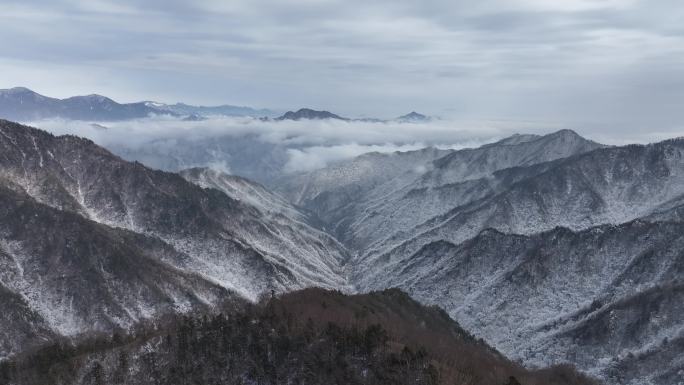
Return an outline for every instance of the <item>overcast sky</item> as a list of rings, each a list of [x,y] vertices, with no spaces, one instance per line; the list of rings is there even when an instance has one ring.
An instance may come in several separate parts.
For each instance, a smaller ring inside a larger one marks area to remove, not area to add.
[[[430,114],[463,119],[502,119],[540,121],[559,126],[614,135],[639,132],[677,133],[684,127],[684,8],[683,0],[425,0],[415,1],[219,0],[189,1],[167,0],[2,0],[0,15],[0,88],[23,85],[49,96],[64,97],[77,94],[102,93],[120,101],[151,100],[208,104],[225,103],[282,109],[309,107],[331,110],[351,117],[368,116],[391,117],[415,110]]]

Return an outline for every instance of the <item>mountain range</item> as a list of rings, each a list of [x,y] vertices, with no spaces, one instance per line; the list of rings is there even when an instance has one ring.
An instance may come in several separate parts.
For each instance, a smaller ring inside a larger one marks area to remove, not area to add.
[[[327,119],[342,120],[351,120],[327,111],[318,111],[306,108],[303,108],[296,111],[297,112],[289,111],[281,116],[276,118],[276,120],[323,120]]]
[[[112,121],[134,119],[147,117],[153,114],[171,114],[171,111],[161,110],[150,107],[143,102],[135,103],[120,104],[104,96],[98,95],[76,96],[64,99],[58,99],[44,96],[22,87],[0,90],[0,117],[7,119],[19,121],[33,121],[52,118],[59,118],[77,120]]]
[[[220,116],[238,116],[261,117],[268,117],[275,116],[277,112],[267,109],[256,109],[244,106],[223,105],[215,106],[196,106],[183,103],[168,104],[150,101],[144,102],[147,106],[160,112],[168,111],[183,116],[199,116],[203,117]]]
[[[205,189],[178,175],[149,169],[138,163],[126,162],[87,140],[71,136],[55,137],[45,132],[5,121],[0,121],[0,181],[2,185],[2,219],[0,223],[0,254],[3,266],[2,290],[21,316],[11,319],[29,335],[40,341],[40,333],[28,333],[34,326],[63,335],[78,334],[85,329],[106,330],[115,325],[124,327],[172,309],[189,309],[214,305],[229,292],[251,300],[267,290],[282,291],[313,286],[344,289],[347,285],[340,267],[348,257],[346,250],[333,238],[309,225],[303,216],[287,216],[287,208],[275,197],[263,195],[260,201],[242,199],[244,189],[260,190],[259,186],[232,179],[206,178],[196,170],[185,175],[189,178],[202,177],[202,183],[216,183]],[[14,328],[2,328],[0,352],[4,357],[22,345]]]
[[[481,147],[456,150],[431,148],[386,154],[369,153],[310,172],[271,178],[268,186],[207,168],[192,168],[174,173],[154,170],[136,162],[126,161],[88,140],[72,136],[54,136],[41,130],[0,120],[0,301],[5,309],[0,330],[0,356],[11,357],[65,336],[132,328],[148,319],[243,306],[244,301],[257,301],[272,290],[272,296],[313,286],[349,293],[379,291],[396,286],[426,305],[437,305],[467,331],[507,357],[534,369],[567,362],[609,384],[677,384],[684,369],[683,281],[684,139],[675,139],[648,145],[604,146],[566,129],[546,135],[516,135]],[[415,322],[423,322],[413,313],[403,313]]]
[[[546,136],[518,135],[479,148],[454,151],[430,149],[404,153],[364,155],[353,160],[281,181],[279,191],[291,200],[324,219],[324,226],[356,255],[349,267],[351,280],[359,291],[398,286],[423,302],[442,306],[452,317],[508,355],[532,366],[571,361],[582,369],[611,383],[674,383],[682,369],[681,279],[684,256],[677,245],[684,192],[684,140],[678,139],[645,146],[607,147],[585,139],[566,129]]]
[[[0,89],[0,118],[26,122],[57,118],[71,120],[96,121],[104,122],[109,121],[119,121],[144,118],[157,115],[177,117],[192,116],[244,116],[259,117],[276,115],[273,111],[262,109],[258,110],[252,108],[227,105],[217,106],[194,106],[181,103],[169,104],[148,101],[129,103],[118,103],[106,96],[96,95],[77,96],[61,99],[44,96],[24,87],[16,87],[8,89]]]
[[[319,111],[307,108],[303,108],[296,111],[289,111],[279,116],[277,112],[267,109],[257,109],[250,107],[229,105],[207,106],[199,106],[182,103],[169,104],[152,101],[145,101],[130,103],[119,103],[105,96],[94,94],[82,96],[77,96],[61,99],[44,96],[24,87],[15,87],[7,89],[0,89],[0,119],[6,119],[15,121],[28,122],[38,121],[46,119],[58,119],[101,122],[118,121],[146,118],[153,116],[167,116],[181,118],[187,121],[195,121],[210,117],[222,116],[249,117],[266,119],[274,117],[276,121],[287,120],[360,120],[345,118],[327,111]],[[421,114],[413,112],[393,120],[400,123],[409,122],[428,122],[430,118]],[[379,119],[359,119],[376,122],[387,122]]]
[[[358,121],[376,123],[425,123],[431,121],[432,118],[416,112],[412,112],[401,116],[391,120],[386,120],[374,118],[368,118],[352,119],[340,116],[331,112],[315,110],[308,108],[302,108],[296,111],[288,111],[284,114],[276,118],[277,121],[290,120],[298,121],[301,120],[330,120],[353,121]]]

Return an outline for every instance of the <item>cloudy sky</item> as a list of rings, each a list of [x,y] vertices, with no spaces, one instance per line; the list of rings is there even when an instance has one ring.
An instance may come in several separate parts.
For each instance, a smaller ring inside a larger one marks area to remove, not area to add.
[[[102,93],[120,101],[152,100],[209,104],[227,103],[281,109],[308,107],[327,109],[349,116],[393,117],[412,110],[465,120],[494,119],[537,122],[612,135],[641,132],[668,133],[684,132],[684,3],[680,0],[477,0],[362,1],[352,0],[186,0],[2,0],[0,19],[0,88],[23,85],[50,96],[63,97],[79,94]]]

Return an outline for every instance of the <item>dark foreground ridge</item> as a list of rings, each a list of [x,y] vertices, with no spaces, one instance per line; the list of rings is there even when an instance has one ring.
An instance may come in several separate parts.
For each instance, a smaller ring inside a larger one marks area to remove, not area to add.
[[[61,341],[19,356],[0,364],[0,383],[21,385],[42,384],[356,384],[540,384],[594,384],[591,380],[564,366],[531,372],[510,361],[480,340],[476,340],[438,308],[422,306],[401,291],[394,289],[363,295],[347,296],[337,292],[314,289],[308,289],[273,298],[266,298],[256,305],[246,303],[219,315],[174,316],[155,323],[142,324],[128,333],[121,331],[113,334],[82,337],[78,342]]]

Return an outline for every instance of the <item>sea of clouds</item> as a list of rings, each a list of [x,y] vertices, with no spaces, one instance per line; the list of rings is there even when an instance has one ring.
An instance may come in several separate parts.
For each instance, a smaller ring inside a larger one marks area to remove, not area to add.
[[[58,135],[70,134],[88,138],[107,148],[127,149],[133,151],[154,149],[157,153],[172,152],[189,142],[208,143],[219,139],[252,137],[255,141],[285,147],[288,158],[283,171],[287,173],[313,170],[324,167],[332,162],[342,161],[369,152],[411,151],[430,146],[455,149],[478,146],[517,133],[546,133],[558,129],[549,125],[530,122],[493,121],[469,122],[436,119],[428,122],[414,123],[324,120],[280,121],[238,117],[214,117],[195,122],[189,122],[167,117],[152,117],[137,120],[101,123],[64,120],[46,120],[29,123]],[[203,166],[215,166],[224,171],[230,170],[231,166],[223,161],[217,165],[207,164]]]

